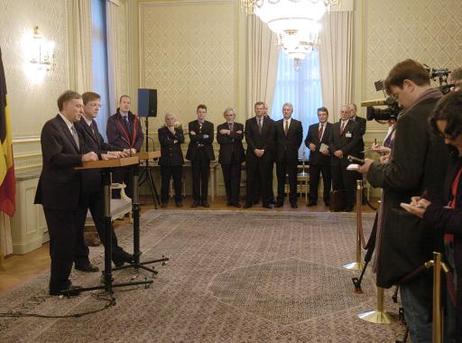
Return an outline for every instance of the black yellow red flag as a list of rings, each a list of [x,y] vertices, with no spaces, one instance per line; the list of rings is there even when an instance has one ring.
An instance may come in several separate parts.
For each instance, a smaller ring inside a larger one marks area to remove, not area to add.
[[[15,179],[13,153],[12,146],[12,138],[11,123],[7,103],[7,93],[5,76],[2,59],[1,48],[0,51],[0,211],[5,213],[9,216],[13,216],[15,209],[15,195],[16,191],[15,184]]]

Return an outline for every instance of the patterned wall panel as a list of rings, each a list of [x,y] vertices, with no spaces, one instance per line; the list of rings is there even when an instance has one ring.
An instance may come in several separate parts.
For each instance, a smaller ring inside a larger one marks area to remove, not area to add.
[[[163,2],[154,1],[140,4],[140,74],[141,86],[158,90],[158,111],[160,115],[167,111],[175,113],[183,123],[195,118],[195,109],[198,103],[204,103],[208,106],[209,119],[217,123],[222,121],[222,112],[226,106],[236,106],[236,72],[235,68],[236,54],[235,44],[236,36],[235,3],[231,1],[175,1]],[[156,128],[163,120],[158,117]]]
[[[66,1],[42,0],[2,0],[0,4],[0,25],[2,32],[0,36],[0,45],[2,51],[8,90],[14,138],[38,136],[44,122],[56,113],[56,98],[63,91],[69,87],[69,78],[68,73],[69,66],[67,53],[68,43],[67,14]],[[39,30],[43,36],[55,42],[55,66],[53,71],[48,72],[41,84],[35,84],[31,82],[30,77],[25,71],[26,60],[24,55],[23,35],[32,34],[34,26],[39,26]]]
[[[373,84],[376,80],[385,78],[389,70],[398,62],[407,58],[413,58],[432,67],[446,67],[450,69],[462,66],[462,61],[460,57],[462,53],[462,9],[461,0],[366,0],[366,23],[365,28],[366,42],[365,59],[366,67],[365,84],[365,98],[375,98],[380,97],[375,91]]]

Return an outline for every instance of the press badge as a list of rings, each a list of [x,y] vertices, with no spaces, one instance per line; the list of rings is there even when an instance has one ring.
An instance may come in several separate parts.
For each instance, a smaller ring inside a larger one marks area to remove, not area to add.
[[[352,136],[353,135],[349,132],[348,131],[345,135],[346,138],[351,138]]]

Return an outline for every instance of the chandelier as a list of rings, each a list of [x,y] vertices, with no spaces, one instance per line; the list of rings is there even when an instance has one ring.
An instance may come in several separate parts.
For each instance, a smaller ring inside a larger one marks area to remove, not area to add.
[[[291,58],[302,59],[318,45],[319,32],[321,28],[319,21],[330,7],[338,4],[339,0],[241,0],[241,6],[247,14],[254,14],[260,18],[260,20],[268,25],[269,29],[277,35],[279,44],[288,54]]]

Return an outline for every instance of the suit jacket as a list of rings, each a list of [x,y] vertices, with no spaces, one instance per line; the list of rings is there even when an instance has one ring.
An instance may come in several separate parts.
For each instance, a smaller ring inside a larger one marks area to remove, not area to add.
[[[366,123],[367,123],[366,119],[358,116],[355,116],[355,118],[353,120],[359,127],[361,137],[360,142],[360,151],[364,151],[364,142],[363,137],[366,132]],[[359,157],[363,158],[364,157],[364,153],[360,153],[359,156]]]
[[[81,159],[82,155],[80,149],[76,144],[72,135],[67,125],[61,117],[59,115],[46,122],[41,131],[42,160],[43,162],[42,171],[40,176],[34,203],[41,204],[45,207],[50,209],[69,210],[75,210],[79,206],[81,182],[80,173],[73,168],[82,165]],[[79,138],[81,147],[83,141]]]
[[[432,203],[442,204],[444,181],[448,163],[449,155],[442,138],[434,135],[428,122],[438,98],[427,98],[414,105],[411,109],[400,116],[397,122],[395,137],[391,158],[388,163],[382,164],[376,162],[372,164],[367,175],[367,179],[372,186],[383,188],[383,199],[382,203],[383,217],[381,239],[377,246],[377,286],[388,288],[397,283],[400,278],[415,270],[419,266],[432,257],[437,230],[427,224],[421,219],[404,211],[400,207],[400,202],[408,202],[413,195],[421,195],[425,190]]]
[[[83,118],[79,122],[73,123],[82,139],[82,144],[81,149],[82,153],[87,153],[92,151],[98,154],[98,155],[101,160],[101,154],[110,151],[117,151],[122,149],[111,145],[105,142],[98,129],[96,121],[92,120],[93,131],[88,124],[87,124]],[[87,170],[81,171],[82,183],[82,192],[86,194],[94,192],[102,191],[102,183],[101,170],[97,169]]]
[[[251,163],[256,162],[258,158],[254,153],[254,149],[264,149],[265,152],[261,159],[272,161],[274,150],[274,121],[266,115],[263,121],[263,126],[260,134],[257,122],[256,117],[251,118],[246,121],[245,128],[245,136],[247,144],[246,159],[246,163]]]
[[[308,130],[307,136],[305,140],[305,144],[308,149],[311,142],[316,146],[315,152],[310,150],[310,156],[309,160],[310,164],[315,165],[329,165],[331,157],[332,152],[328,155],[321,154],[319,150],[322,142],[323,143],[329,146],[331,139],[333,127],[333,123],[325,122],[324,132],[321,141],[319,139],[319,123],[311,125]]]
[[[123,149],[130,148],[134,148],[138,151],[140,151],[143,143],[144,134],[143,134],[140,121],[137,115],[135,115],[131,112],[128,113],[131,131],[129,132],[123,119],[119,111],[108,118],[106,131],[109,144],[117,147]]]
[[[361,137],[360,133],[360,129],[358,125],[353,121],[349,120],[342,133],[340,133],[341,121],[333,124],[332,132],[329,147],[332,155],[331,160],[331,165],[338,165],[342,161],[347,164],[347,156],[352,155],[358,157],[361,151],[360,142]],[[334,152],[338,150],[342,150],[343,154],[342,160],[334,156]]]
[[[275,122],[275,154],[276,162],[283,162],[285,161],[298,162],[298,152],[303,139],[303,132],[302,123],[296,119],[292,118],[286,136],[284,133],[284,119],[279,120]]]
[[[181,144],[184,143],[184,136],[182,128],[175,128],[174,134],[165,126],[158,129],[158,136],[161,148],[161,156],[159,160],[159,165],[168,166],[178,166],[184,164],[183,153],[181,148]]]
[[[242,142],[244,135],[244,128],[243,124],[235,122],[233,125],[233,129],[230,135],[224,135],[220,133],[220,130],[225,129],[229,129],[229,124],[226,122],[217,126],[217,140],[220,145],[219,158],[219,163],[224,164],[242,163],[245,159],[244,149]]]
[[[212,143],[214,139],[214,127],[213,123],[205,120],[201,128],[198,120],[194,120],[188,124],[189,131],[190,141],[187,152],[186,159],[193,161],[196,157],[197,153],[199,149],[205,149],[206,155],[209,160],[214,160],[215,158]],[[191,134],[193,132],[196,134]]]

